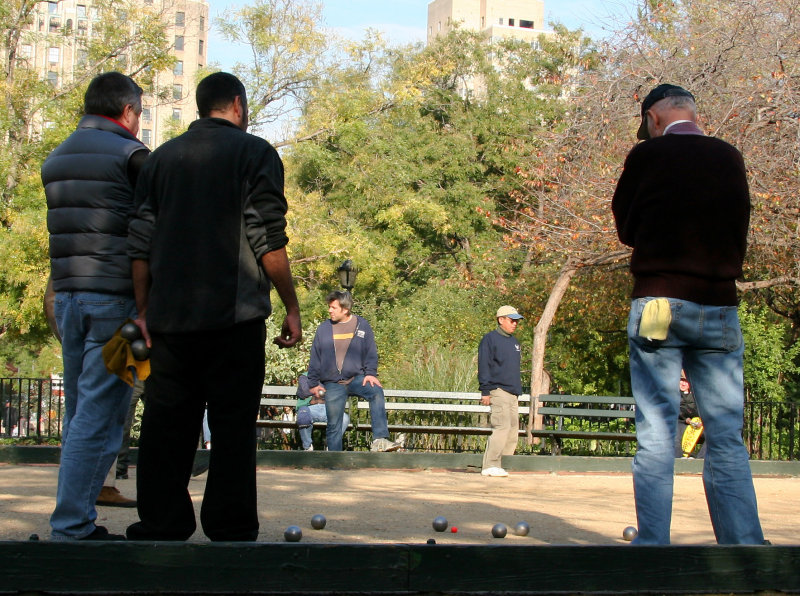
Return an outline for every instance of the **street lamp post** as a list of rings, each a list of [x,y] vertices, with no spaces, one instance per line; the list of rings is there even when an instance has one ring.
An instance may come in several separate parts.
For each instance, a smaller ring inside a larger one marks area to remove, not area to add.
[[[341,286],[350,292],[354,286],[358,270],[351,259],[346,259],[337,269]]]

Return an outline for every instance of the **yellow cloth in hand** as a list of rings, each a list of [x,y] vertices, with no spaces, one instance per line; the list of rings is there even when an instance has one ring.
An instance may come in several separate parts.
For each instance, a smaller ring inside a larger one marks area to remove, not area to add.
[[[643,310],[639,328],[639,336],[644,337],[650,340],[666,340],[671,320],[671,311],[668,299],[664,298],[659,298],[648,301]]]
[[[150,375],[150,366],[149,359],[142,361],[135,359],[130,347],[130,342],[120,335],[120,327],[102,349],[102,354],[107,371],[118,376],[129,385],[133,387],[135,380],[132,372],[135,371],[138,379],[143,381]]]

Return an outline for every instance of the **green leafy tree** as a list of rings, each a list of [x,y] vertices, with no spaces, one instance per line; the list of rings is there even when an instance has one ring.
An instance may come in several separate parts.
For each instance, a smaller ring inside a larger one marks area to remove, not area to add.
[[[236,62],[232,70],[242,81],[247,89],[251,129],[262,133],[266,126],[300,109],[310,91],[318,81],[326,65],[325,54],[330,40],[321,28],[321,3],[313,0],[254,0],[254,3],[227,10],[215,23],[225,39],[241,46],[248,59]],[[275,142],[277,147],[283,142]]]
[[[739,309],[739,316],[745,343],[744,370],[746,397],[748,401],[784,401],[789,397],[796,398],[790,391],[796,384],[797,374],[800,370],[797,364],[797,359],[800,354],[800,341],[792,340],[791,326],[764,306],[752,306],[742,303]]]
[[[0,360],[24,374],[46,374],[52,371],[57,348],[51,343],[40,362],[39,355],[51,339],[42,311],[42,299],[49,269],[45,202],[39,174],[41,164],[46,155],[73,130],[81,114],[83,92],[92,77],[100,72],[117,69],[133,76],[149,91],[158,92],[153,85],[155,73],[172,66],[161,14],[137,2],[100,0],[91,3],[98,16],[92,20],[92,35],[82,35],[65,24],[56,32],[40,25],[46,17],[46,4],[27,0],[10,0],[0,5],[0,92],[3,108],[0,112],[0,134],[4,147],[0,160],[0,259],[3,263],[0,280]],[[75,57],[73,70],[59,80],[50,80],[38,70],[28,49],[46,44]]]

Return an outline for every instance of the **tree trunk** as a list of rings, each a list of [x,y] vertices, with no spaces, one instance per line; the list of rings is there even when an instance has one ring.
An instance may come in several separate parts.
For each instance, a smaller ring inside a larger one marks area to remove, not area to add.
[[[579,262],[570,259],[564,264],[552,289],[545,307],[535,328],[531,363],[532,367],[532,376],[530,389],[531,403],[527,428],[527,438],[528,444],[539,444],[539,437],[533,438],[531,430],[542,428],[542,416],[538,414],[539,402],[538,396],[542,394],[545,374],[543,368],[547,334],[556,312],[564,295],[579,267]],[[547,384],[549,392],[549,375],[547,375]]]

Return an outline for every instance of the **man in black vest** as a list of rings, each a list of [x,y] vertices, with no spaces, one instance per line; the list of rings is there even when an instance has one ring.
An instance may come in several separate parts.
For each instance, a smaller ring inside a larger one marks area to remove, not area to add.
[[[84,115],[75,132],[53,151],[43,164],[41,174],[48,205],[47,223],[50,234],[51,277],[55,296],[54,312],[62,344],[64,375],[65,409],[62,433],[62,450],[55,510],[50,520],[53,540],[121,538],[96,525],[95,503],[121,443],[124,423],[133,388],[106,370],[101,349],[125,320],[136,315],[130,261],[126,253],[127,228],[133,209],[133,194],[138,172],[149,151],[136,137],[139,129],[142,90],[131,78],[114,71],[99,75],[91,81],[85,95]]]

